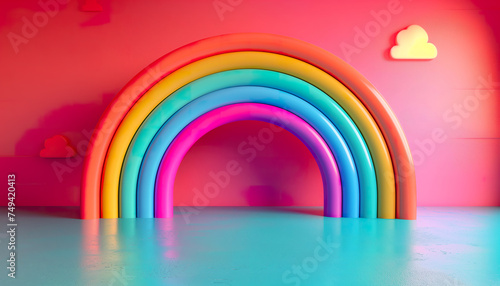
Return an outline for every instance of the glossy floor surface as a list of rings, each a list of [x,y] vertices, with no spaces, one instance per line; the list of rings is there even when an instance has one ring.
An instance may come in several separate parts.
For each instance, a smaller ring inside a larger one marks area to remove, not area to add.
[[[7,277],[8,243],[11,237],[6,235],[6,219],[0,238],[0,257],[4,261],[0,285],[248,285],[500,285],[500,208],[419,208],[417,221],[373,219],[338,219],[321,217],[322,208],[245,208],[212,207],[199,210],[176,210],[175,219],[123,219],[83,220],[76,219],[78,210],[69,208],[16,208],[17,223],[16,236],[16,279]],[[0,212],[7,213],[7,208],[1,208]]]

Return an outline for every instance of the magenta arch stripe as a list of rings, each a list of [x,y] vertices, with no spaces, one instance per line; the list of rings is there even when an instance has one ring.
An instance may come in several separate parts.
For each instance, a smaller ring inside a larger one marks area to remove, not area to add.
[[[342,211],[342,197],[341,182],[337,164],[331,151],[326,143],[313,127],[297,116],[283,109],[269,105],[254,103],[241,103],[229,105],[215,109],[202,115],[192,122],[178,134],[164,155],[157,176],[155,190],[155,217],[164,218],[173,217],[173,192],[175,177],[181,162],[185,155],[194,143],[206,133],[222,125],[232,122],[244,120],[257,120],[271,123],[286,122],[279,125],[299,138],[311,152],[319,166],[323,182],[324,194],[324,215],[331,217],[341,217]]]

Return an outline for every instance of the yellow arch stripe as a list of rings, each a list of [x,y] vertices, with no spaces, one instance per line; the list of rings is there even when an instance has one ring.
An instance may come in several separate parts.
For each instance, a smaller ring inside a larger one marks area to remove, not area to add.
[[[388,178],[386,174],[394,174],[390,154],[381,131],[369,112],[355,95],[336,79],[323,71],[305,62],[290,57],[272,53],[262,52],[234,52],[208,57],[192,63],[177,70],[160,81],[139,99],[123,120],[116,132],[110,145],[104,166],[102,185],[102,218],[117,218],[119,214],[118,207],[120,173],[128,147],[139,127],[153,109],[164,99],[176,90],[197,79],[211,74],[228,70],[251,68],[270,70],[291,75],[306,81],[322,90],[336,101],[351,117],[360,130],[373,157],[377,181],[378,207],[378,218],[395,218],[396,200],[396,194],[394,178]]]

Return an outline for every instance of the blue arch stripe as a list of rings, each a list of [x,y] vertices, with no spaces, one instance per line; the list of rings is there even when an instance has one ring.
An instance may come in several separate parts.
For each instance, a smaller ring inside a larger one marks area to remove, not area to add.
[[[338,164],[342,182],[343,208],[343,217],[359,217],[359,185],[357,172],[352,155],[343,137],[329,119],[315,108],[300,98],[279,90],[268,88],[252,86],[244,86],[223,89],[209,93],[194,100],[179,110],[164,124],[151,143],[144,157],[139,175],[138,186],[138,217],[154,217],[154,190],[156,175],[163,156],[168,147],[177,134],[186,126],[195,119],[209,111],[225,105],[248,102],[268,104],[288,110],[301,118],[315,128],[328,144]]]

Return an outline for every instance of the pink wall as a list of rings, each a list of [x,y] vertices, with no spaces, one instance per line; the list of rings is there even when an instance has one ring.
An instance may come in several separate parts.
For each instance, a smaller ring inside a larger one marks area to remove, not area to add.
[[[499,1],[445,0],[367,0],[349,4],[345,1],[278,1],[232,0],[162,1],[100,0],[106,11],[98,13],[79,12],[79,1],[48,0],[10,1],[2,0],[0,8],[0,112],[1,120],[0,163],[1,177],[6,179],[8,172],[17,175],[17,205],[78,205],[82,156],[71,159],[44,159],[37,157],[45,139],[57,134],[64,134],[77,146],[84,146],[88,135],[112,97],[139,71],[157,58],[178,47],[205,37],[234,32],[264,32],[286,35],[310,42],[332,52],[354,66],[379,89],[397,115],[407,135],[416,163],[419,205],[500,205],[500,128],[499,69],[500,5]],[[242,165],[242,173],[225,188],[220,196],[211,200],[210,205],[322,205],[321,179],[315,162],[303,144],[287,132],[282,132],[250,163]],[[264,123],[242,122],[224,126],[208,134],[193,147],[183,162],[176,181],[176,204],[191,204],[195,188],[201,188],[212,179],[208,173],[223,170],[226,162],[235,159],[244,162],[236,147],[249,136],[257,133]],[[438,57],[431,61],[393,61],[388,56],[397,32],[411,24],[419,24],[427,30],[430,40],[438,49]],[[391,6],[391,17],[364,43],[356,43],[357,28],[364,29],[382,10],[387,11]],[[40,3],[66,3],[47,15]],[[219,15],[213,3],[232,3],[229,10]],[[356,48],[355,53],[345,54],[341,47],[347,44]],[[25,38],[13,46],[10,39],[15,34]],[[24,21],[36,22],[35,30],[29,30]],[[433,138],[432,132],[442,132],[444,136]],[[5,192],[0,201],[7,204]]]

